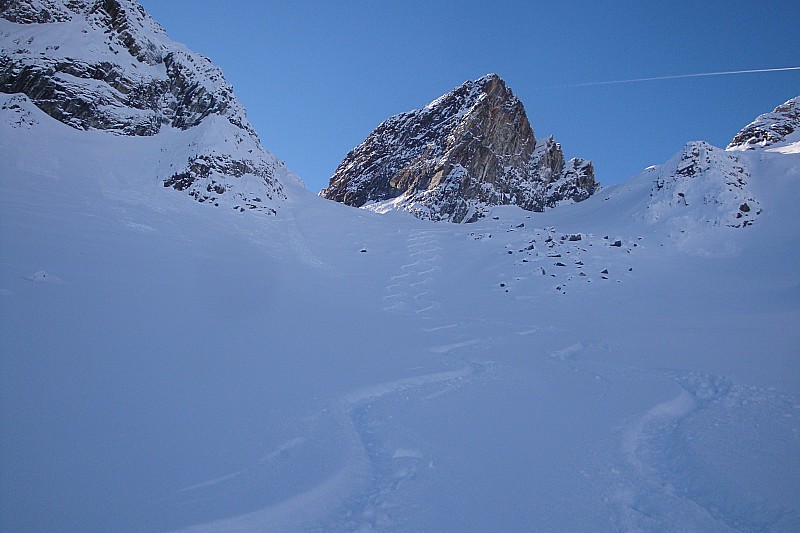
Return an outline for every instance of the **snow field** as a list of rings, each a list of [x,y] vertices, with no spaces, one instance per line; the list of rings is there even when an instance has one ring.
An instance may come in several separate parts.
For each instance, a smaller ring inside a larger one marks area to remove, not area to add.
[[[158,175],[163,146],[186,145],[179,132],[136,139],[70,130],[32,108],[21,125],[19,112],[4,112],[0,130],[4,194],[0,199],[0,392],[3,408],[0,417],[0,529],[7,531],[220,531],[619,530],[792,531],[800,527],[798,308],[797,165],[795,153],[740,152],[763,213],[746,229],[704,225],[676,210],[649,224],[644,215],[654,183],[646,172],[585,202],[538,214],[505,207],[471,225],[432,224],[398,213],[379,215],[327,202],[287,184],[290,201],[278,216],[215,209],[160,186]]]

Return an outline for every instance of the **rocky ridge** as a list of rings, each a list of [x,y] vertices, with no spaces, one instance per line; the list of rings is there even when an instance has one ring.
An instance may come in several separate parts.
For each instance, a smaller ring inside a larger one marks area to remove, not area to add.
[[[165,151],[177,154],[158,178],[165,186],[184,192],[201,202],[228,205],[238,210],[257,210],[274,214],[286,197],[282,181],[295,178],[278,159],[264,149],[221,71],[206,58],[169,39],[164,31],[135,0],[11,0],[0,4],[0,92],[12,94],[23,94],[51,117],[79,130],[101,130],[112,134],[137,137],[159,135],[170,129],[191,132],[180,147],[172,146]]]
[[[521,102],[495,73],[474,81],[468,81],[419,110],[399,114],[386,120],[368,136],[366,140],[347,155],[320,196],[356,207],[366,207],[379,212],[395,209],[407,210],[419,218],[457,222],[472,222],[485,216],[490,207],[498,205],[517,205],[529,211],[540,211],[560,204],[585,200],[598,189],[591,161],[580,159],[565,161],[561,145],[551,137],[537,141]]]
[[[663,165],[651,167],[643,175],[653,180],[644,218],[647,223],[670,221],[682,224],[687,221],[736,228],[743,228],[754,224],[763,212],[762,204],[752,191],[750,183],[753,178],[748,163],[749,159],[743,152],[754,150],[774,151],[794,153],[800,137],[800,95],[776,107],[772,112],[762,114],[738,132],[730,144],[723,150],[704,141],[688,142],[683,149]]]
[[[741,130],[727,147],[728,150],[749,150],[759,147],[766,147],[785,142],[790,135],[800,130],[800,95],[778,106],[771,112],[760,115],[756,119]]]

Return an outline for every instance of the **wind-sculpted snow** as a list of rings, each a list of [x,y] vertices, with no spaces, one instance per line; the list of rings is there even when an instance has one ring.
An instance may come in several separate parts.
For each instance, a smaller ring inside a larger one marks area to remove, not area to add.
[[[111,134],[129,136],[154,136],[168,129],[204,131],[193,135],[203,141],[180,147],[164,145],[163,152],[191,152],[188,157],[175,158],[161,168],[157,177],[164,185],[187,193],[198,201],[216,205],[224,204],[239,210],[255,210],[274,213],[285,200],[284,183],[296,180],[273,155],[265,151],[221,71],[206,58],[170,40],[160,26],[133,0],[66,1],[62,0],[15,0],[0,7],[0,91],[12,94],[24,94],[43,111],[55,119],[79,130],[99,130]],[[214,136],[214,144],[208,142],[209,136]]]
[[[597,189],[592,162],[580,159],[565,161],[561,147],[552,137],[537,142],[521,102],[497,75],[491,74],[474,81],[469,81],[419,110],[396,115],[383,123],[345,157],[321,195],[332,200],[382,213],[398,209],[408,211],[419,218],[438,221],[473,222],[485,216],[490,207],[498,205],[517,205],[527,210],[538,211],[561,204],[585,200]]]
[[[633,476],[628,490],[637,493],[636,501],[628,500],[624,514],[626,528],[645,530],[790,531],[800,524],[800,512],[787,496],[793,490],[800,468],[795,461],[800,429],[796,415],[800,399],[758,387],[732,384],[728,379],[694,373],[666,372],[682,387],[677,396],[652,408],[627,429],[624,448]],[[711,487],[710,480],[726,478],[737,481]]]

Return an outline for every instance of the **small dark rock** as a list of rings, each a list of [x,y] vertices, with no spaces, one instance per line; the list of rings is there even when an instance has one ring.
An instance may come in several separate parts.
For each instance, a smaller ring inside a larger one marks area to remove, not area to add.
[[[611,246],[616,247],[620,247],[622,246],[622,242],[619,240],[615,240],[611,245]]]
[[[601,274],[609,274],[608,270],[607,269],[603,269],[601,272]]]

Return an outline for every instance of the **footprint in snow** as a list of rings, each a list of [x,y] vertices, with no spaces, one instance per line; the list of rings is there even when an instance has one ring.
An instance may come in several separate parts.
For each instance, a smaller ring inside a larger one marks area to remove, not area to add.
[[[60,284],[64,281],[56,276],[50,274],[43,270],[40,270],[30,276],[24,277],[29,281],[40,283]]]

